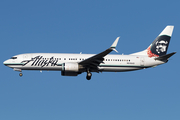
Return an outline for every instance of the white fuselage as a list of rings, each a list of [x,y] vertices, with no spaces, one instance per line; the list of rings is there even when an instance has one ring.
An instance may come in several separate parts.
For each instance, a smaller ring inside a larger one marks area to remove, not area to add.
[[[170,57],[176,53],[176,52],[171,53],[166,55],[167,51],[167,50],[173,30],[174,26],[167,26],[152,43],[148,48],[142,51],[138,52],[128,55],[115,55],[109,54],[113,51],[117,52],[116,47],[120,37],[117,37],[111,46],[107,49],[97,54],[72,54],[50,53],[36,53],[22,54],[14,56],[12,58],[5,61],[4,64],[5,65],[9,67],[14,69],[16,71],[20,71],[20,76],[22,76],[22,70],[52,70],[61,71],[61,75],[64,76],[76,76],[84,72],[88,73],[87,74],[86,79],[90,81],[92,74],[91,72],[117,72],[130,71],[142,69],[159,65],[167,62]]]
[[[30,53],[28,54],[23,54],[17,55],[9,59],[4,62],[5,65],[18,71],[23,70],[56,70],[60,71],[63,69],[62,66],[63,63],[78,63],[82,61],[95,55],[96,54],[70,54],[50,53]],[[156,66],[164,63],[166,62],[155,60],[153,59],[155,58],[150,58],[146,56],[130,55],[108,55],[104,57],[104,59],[103,63],[99,64],[98,68],[100,72],[104,72],[102,71],[109,72],[119,72],[136,70],[146,68]],[[82,71],[80,72],[84,72],[86,71]],[[91,71],[94,72],[96,71]]]

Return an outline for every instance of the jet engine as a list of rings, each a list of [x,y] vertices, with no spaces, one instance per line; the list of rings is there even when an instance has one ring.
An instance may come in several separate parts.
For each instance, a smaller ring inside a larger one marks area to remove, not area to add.
[[[80,74],[79,69],[79,64],[77,63],[64,63],[62,64],[62,68],[61,75],[64,76],[78,76],[76,75]]]

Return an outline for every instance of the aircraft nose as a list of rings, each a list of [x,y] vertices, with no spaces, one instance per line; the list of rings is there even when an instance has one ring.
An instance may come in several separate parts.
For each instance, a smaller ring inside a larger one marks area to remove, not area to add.
[[[8,60],[7,60],[2,63],[6,66],[8,65]]]

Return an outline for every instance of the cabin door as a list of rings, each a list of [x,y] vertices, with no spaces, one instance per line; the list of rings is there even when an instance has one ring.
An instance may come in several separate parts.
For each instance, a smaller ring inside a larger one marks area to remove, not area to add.
[[[143,66],[144,66],[145,61],[143,56],[142,58],[141,56],[140,61],[140,65]]]

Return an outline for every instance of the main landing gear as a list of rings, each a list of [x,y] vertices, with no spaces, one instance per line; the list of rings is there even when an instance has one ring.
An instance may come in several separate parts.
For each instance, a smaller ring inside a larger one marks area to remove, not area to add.
[[[89,80],[91,79],[92,75],[92,74],[88,69],[86,79]]]

